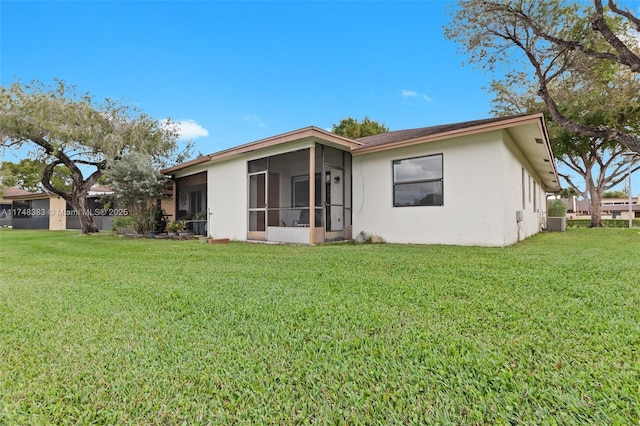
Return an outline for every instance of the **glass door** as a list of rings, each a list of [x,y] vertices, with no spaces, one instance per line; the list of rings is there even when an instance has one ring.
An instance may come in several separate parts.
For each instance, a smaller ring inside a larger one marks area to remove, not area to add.
[[[267,171],[263,171],[249,174],[249,205],[248,214],[249,218],[248,239],[259,240],[266,240],[267,199]]]

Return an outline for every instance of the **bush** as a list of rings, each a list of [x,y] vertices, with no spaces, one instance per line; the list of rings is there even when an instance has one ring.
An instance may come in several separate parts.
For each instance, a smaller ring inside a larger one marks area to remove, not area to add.
[[[563,217],[566,215],[567,207],[566,203],[559,199],[549,200],[547,209],[548,211],[548,217]]]
[[[602,219],[603,227],[614,228],[628,228],[628,219]],[[590,219],[567,219],[567,227],[584,228],[588,228],[591,222]],[[633,219],[632,222],[633,227],[640,227],[640,219]]]
[[[119,216],[113,219],[112,229],[116,234],[123,235],[130,235],[137,234],[137,226],[136,219],[131,216]]]

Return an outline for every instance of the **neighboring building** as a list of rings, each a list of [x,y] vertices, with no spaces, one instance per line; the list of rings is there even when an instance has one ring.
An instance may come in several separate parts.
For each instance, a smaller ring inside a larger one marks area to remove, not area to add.
[[[65,200],[56,195],[45,193],[33,193],[17,188],[6,188],[1,203],[0,210],[0,217],[2,217],[2,226],[9,226],[15,229],[38,229],[61,230],[66,229]]]
[[[619,219],[629,219],[629,198],[603,198],[601,201],[601,215],[604,218]],[[568,217],[576,219],[589,219],[591,214],[589,201],[573,197],[561,199],[568,205],[567,213]],[[633,218],[640,218],[640,210],[639,197],[632,197],[631,202],[631,209]]]
[[[540,231],[545,207],[546,193],[561,190],[542,113],[391,132],[354,140],[345,138],[315,127],[308,127],[225,150],[164,170],[175,185],[175,217],[192,217],[198,213],[207,216],[207,234],[215,238],[312,244],[350,239],[362,232],[378,235],[388,242],[401,243],[507,246]]]
[[[11,227],[15,229],[45,229],[54,230],[81,229],[79,218],[63,198],[51,193],[33,193],[17,188],[6,188],[3,197],[0,201],[0,227]],[[105,211],[101,200],[103,196],[114,194],[109,188],[94,186],[88,194],[88,207],[93,214],[96,226],[101,230],[111,230],[112,216],[107,208]]]

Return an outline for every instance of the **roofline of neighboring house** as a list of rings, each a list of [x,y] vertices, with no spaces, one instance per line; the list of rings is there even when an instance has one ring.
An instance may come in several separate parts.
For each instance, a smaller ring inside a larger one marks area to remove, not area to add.
[[[314,126],[309,126],[300,129],[251,142],[197,158],[178,165],[167,168],[160,172],[164,174],[171,174],[180,170],[193,166],[208,162],[222,159],[236,155],[241,154],[276,145],[306,138],[319,137],[330,142],[333,142],[351,149],[362,144],[361,143],[351,139],[337,135]]]
[[[60,196],[56,194],[50,193],[31,193],[27,194],[14,195],[4,196],[3,199],[20,201],[21,200],[43,199],[54,198],[60,198]]]

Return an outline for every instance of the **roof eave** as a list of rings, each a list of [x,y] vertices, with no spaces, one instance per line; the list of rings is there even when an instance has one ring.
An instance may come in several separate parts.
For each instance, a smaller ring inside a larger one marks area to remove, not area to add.
[[[229,158],[234,156],[285,143],[310,138],[318,138],[348,148],[350,151],[363,144],[351,139],[337,135],[314,126],[309,126],[304,128],[262,139],[227,149],[205,156],[162,170],[162,174],[172,174],[183,169],[209,162]]]
[[[534,122],[536,120],[543,120],[543,113],[537,113],[529,115],[507,118],[497,121],[464,128],[456,129],[430,135],[378,145],[369,146],[367,145],[362,145],[352,150],[352,155],[360,155],[368,153],[408,146],[447,139],[462,136],[466,136],[489,131],[505,129],[516,124],[526,124]]]

